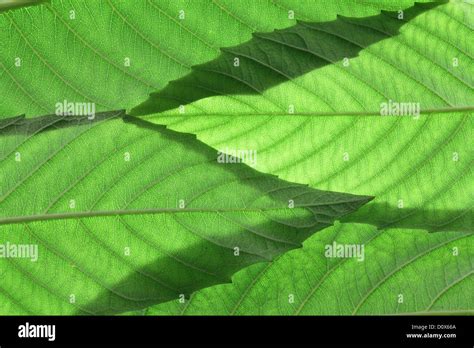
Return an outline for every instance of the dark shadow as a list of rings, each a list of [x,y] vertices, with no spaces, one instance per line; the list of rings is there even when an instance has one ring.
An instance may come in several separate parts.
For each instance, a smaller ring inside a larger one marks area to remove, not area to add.
[[[400,27],[420,14],[439,6],[443,2],[418,4],[403,11],[403,19],[398,19],[399,12],[383,12],[379,15],[363,18],[352,18],[339,16],[335,21],[316,23],[298,21],[293,27],[268,33],[254,33],[251,40],[238,46],[221,49],[221,55],[216,59],[200,65],[193,66],[190,74],[171,82],[162,90],[151,94],[148,100],[132,110],[131,114],[136,116],[165,111],[208,97],[222,95],[235,95],[258,94],[267,89],[322,67],[355,57],[365,48],[382,40],[398,35]]]
[[[76,315],[110,315],[143,309],[158,304],[174,300],[179,301],[180,297],[188,300],[194,292],[214,285],[231,283],[232,275],[244,268],[256,263],[272,261],[271,259],[240,250],[239,255],[235,257],[233,247],[219,247],[210,242],[203,241],[186,248],[181,249],[177,255],[173,255],[196,268],[193,269],[178,261],[173,257],[161,254],[157,247],[157,259],[149,264],[132,272],[122,281],[103,291],[92,301],[85,303],[77,303]],[[301,247],[301,245],[288,245],[280,244],[276,250],[268,251],[268,255],[277,255]],[[220,243],[231,246],[236,243],[231,239],[221,238]],[[254,226],[256,230],[267,229],[271,226]],[[212,253],[212,264],[210,257]]]
[[[243,268],[259,262],[266,262],[283,253],[300,247],[300,245],[293,245],[277,244],[276,249],[267,252],[264,257],[250,253],[241,252],[239,256],[234,256],[232,248],[220,248],[206,241],[202,241],[192,246],[179,251],[179,257],[186,258],[187,262],[201,268],[201,270],[192,270],[169,257],[163,255],[152,263],[135,271],[118,284],[100,294],[92,301],[81,305],[76,314],[81,315],[87,314],[102,315],[118,314],[128,311],[133,311],[146,308],[150,306],[170,301],[179,301],[181,295],[187,300],[193,292],[215,285],[231,283],[232,275]],[[357,218],[357,212],[342,219],[343,222],[366,223],[372,223],[372,219]],[[206,267],[209,272],[202,272],[202,260],[208,259],[207,254],[212,254],[213,266]],[[471,220],[470,231],[472,231],[472,214],[469,210],[467,214],[460,211],[449,211],[442,214],[468,215]],[[268,225],[255,226],[255,230],[266,230],[274,228],[269,221]],[[233,245],[232,239],[223,238],[219,242],[225,245]],[[164,287],[160,282],[164,278],[173,280]],[[401,220],[398,227],[417,228],[410,224],[404,225]],[[191,228],[192,221],[190,221],[185,224]],[[418,211],[412,210],[407,213],[421,213]],[[454,225],[450,225],[449,230],[456,229]],[[374,203],[371,208],[377,208],[378,204]],[[426,233],[424,228],[420,233]],[[370,203],[364,207],[369,208]],[[378,216],[374,216],[375,221]],[[182,303],[183,308],[186,303]]]

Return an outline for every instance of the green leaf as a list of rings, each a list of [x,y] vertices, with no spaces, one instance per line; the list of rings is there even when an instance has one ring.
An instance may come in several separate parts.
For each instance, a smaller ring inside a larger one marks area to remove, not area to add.
[[[276,115],[260,117],[258,121],[251,116],[236,116],[192,117],[185,120],[179,117],[164,116],[155,118],[154,122],[167,123],[175,130],[198,134],[199,139],[219,150],[248,148],[255,149],[258,154],[257,170],[278,175],[287,180],[303,183],[322,189],[358,193],[369,192],[377,197],[374,201],[349,218],[352,222],[371,223],[383,228],[392,226],[436,230],[474,231],[472,214],[473,194],[469,184],[473,178],[474,145],[471,135],[473,128],[473,110],[466,109],[465,111],[422,114],[418,117],[404,116],[322,116]]]
[[[119,313],[190,295],[195,290],[215,284],[230,281],[230,276],[238,270],[253,263],[267,261],[288,250],[299,247],[305,238],[367,202],[371,197],[321,191],[279,180],[274,176],[262,174],[241,163],[219,163],[216,151],[198,141],[191,135],[177,133],[130,117],[122,118],[123,112],[97,114],[93,122],[86,117],[58,116],[54,115],[31,119],[19,117],[5,120],[0,124],[0,201],[1,271],[0,312],[4,314],[25,314]],[[37,245],[38,253],[34,258],[16,258],[7,251],[19,245]]]
[[[419,4],[402,12],[384,12],[376,16],[361,18],[340,17],[332,22],[315,23],[299,21],[295,26],[269,33],[253,33],[253,39],[239,46],[220,49],[224,52],[215,60],[193,67],[193,72],[178,80],[172,82],[164,89],[151,95],[150,99],[131,111],[136,115],[142,115],[169,110],[202,99],[218,95],[230,96],[237,95],[264,95],[266,90],[309,73],[310,78],[314,78],[318,70],[333,64],[339,68],[338,75],[350,75],[351,59],[357,57],[362,50],[390,38],[396,38],[400,33],[400,28],[425,12],[433,9],[441,4]],[[401,83],[409,84],[423,92],[433,94],[433,102],[437,101],[449,103],[449,99],[457,98],[456,104],[466,105],[473,93],[464,90],[472,81],[470,76],[463,77],[461,73],[450,75],[448,69],[444,70],[438,62],[446,65],[447,61],[430,47],[436,41],[428,41],[428,52],[431,48],[435,54],[432,61],[420,54],[419,47],[410,48],[411,52],[419,55],[440,74],[440,78],[447,76],[443,88],[430,89],[430,84],[417,81],[406,81],[405,66],[402,70],[397,56],[391,57],[397,47],[395,40],[378,45],[384,49],[383,54],[376,56],[382,62],[374,66],[374,73],[382,72],[393,59],[396,76]],[[299,104],[303,104],[305,111],[323,110],[330,105],[310,105],[307,100],[298,99],[296,95],[302,89],[314,99],[320,96],[319,89],[303,87],[298,82],[284,88],[289,94],[279,100],[278,105],[287,102],[288,107],[283,109],[293,113],[297,110],[302,111]],[[355,91],[359,80],[354,79],[355,81],[348,80],[344,87],[346,91]],[[322,95],[332,92],[322,86]],[[451,92],[460,90],[464,93],[453,96]],[[365,85],[365,90],[372,92],[373,87]],[[316,102],[320,103],[325,99],[321,97]],[[420,63],[410,59],[411,64]],[[348,74],[340,70],[349,70]],[[382,90],[377,98],[384,94]],[[257,110],[260,103],[255,103]]]
[[[148,314],[304,314],[383,314],[474,313],[474,304],[469,294],[473,286],[474,222],[472,211],[474,194],[472,189],[474,149],[472,140],[474,95],[473,84],[472,5],[465,2],[453,2],[422,12],[419,6],[405,12],[419,12],[402,26],[389,14],[359,20],[340,18],[335,22],[316,24],[323,32],[299,41],[290,32],[298,27],[265,35],[281,42],[291,42],[294,55],[298,50],[315,54],[333,63],[268,89],[259,91],[261,95],[223,95],[196,101],[184,107],[187,118],[176,116],[179,110],[172,110],[146,119],[169,125],[173,129],[197,134],[198,138],[219,149],[247,147],[257,149],[259,156],[258,169],[294,181],[325,189],[336,190],[341,187],[356,194],[359,190],[374,193],[376,199],[346,219],[347,223],[328,229],[306,241],[303,249],[291,252],[268,265],[257,265],[240,272],[233,277],[234,284],[218,286],[200,291],[184,304],[175,301],[148,309]],[[381,105],[391,102],[420,102],[421,116],[380,117]],[[335,241],[339,244],[365,248],[364,263],[354,258],[327,258],[324,250]],[[345,54],[323,49],[323,44],[341,50],[340,37],[363,48],[345,67],[339,59]],[[275,71],[286,69],[282,62],[267,60]],[[192,78],[192,74],[171,84],[157,96],[183,81]],[[247,55],[255,59],[259,54],[258,47]],[[380,42],[371,41],[374,35],[385,36]],[[329,32],[335,34],[333,38],[325,36]],[[202,79],[200,85],[210,81]]]
[[[467,296],[472,288],[472,229],[472,115],[474,75],[472,32],[472,5],[461,0],[435,6],[415,5],[410,1],[214,1],[105,1],[53,0],[50,4],[0,14],[0,85],[5,92],[0,101],[0,115],[37,115],[55,112],[55,103],[63,100],[96,102],[98,110],[136,107],[150,92],[171,93],[183,106],[146,119],[191,134],[226,153],[238,149],[257,150],[256,169],[296,182],[323,189],[377,195],[377,199],[346,218],[349,223],[323,230],[308,240],[303,249],[292,251],[270,264],[258,264],[239,272],[233,279],[235,284],[216,286],[198,292],[191,301],[176,304],[177,293],[169,294],[175,301],[150,309],[149,313],[258,314],[357,314],[449,312],[472,313],[473,301]],[[88,266],[101,267],[100,280],[106,279],[112,290],[138,291],[148,300],[156,285],[135,280],[117,261],[110,276],[103,249],[96,248],[83,254],[58,232],[76,220],[102,232],[91,237],[120,254],[128,236],[146,232],[182,257],[198,255],[197,260],[220,268],[231,254],[205,259],[202,253],[168,242],[162,219],[180,214],[173,211],[169,214],[124,215],[138,232],[115,235],[109,230],[111,218],[116,226],[118,217],[102,216],[28,222],[26,226],[55,226],[43,232],[76,257],[84,257]],[[66,296],[71,282],[89,294],[80,308],[100,313],[144,307],[104,291],[79,274],[66,272],[60,287],[52,280],[65,270],[37,268],[39,272],[49,272],[39,288],[31,283],[23,293],[39,294],[39,303],[27,297],[28,304],[19,309],[15,303],[18,272],[24,280],[35,276],[10,267],[7,292],[9,312],[72,313],[78,310],[68,303],[60,305],[44,287],[54,286],[53,292]],[[192,66],[228,62],[218,47],[226,47],[241,57],[240,76],[258,91],[239,90],[210,76],[198,76]],[[181,271],[168,273],[169,267],[150,249],[144,249],[148,256],[140,258],[139,270],[147,274],[171,277],[186,288]],[[323,257],[324,247],[334,242],[367,246],[364,261]],[[382,102],[419,102],[424,115],[418,117],[379,117]],[[40,190],[38,204],[16,199],[9,212],[41,211],[47,202]],[[120,122],[121,127],[101,128],[102,141],[115,141],[133,135]],[[65,184],[55,175],[34,178],[61,193]],[[179,105],[156,99],[139,113],[164,110]],[[169,166],[194,156],[183,151],[171,154]],[[72,136],[72,128],[58,122],[40,137],[60,130]],[[259,52],[263,39],[252,38],[255,32],[273,47],[268,57]],[[66,152],[78,163],[90,163],[82,151]],[[5,149],[12,151],[18,144],[17,135],[6,140]],[[100,191],[103,187],[96,185],[79,192],[85,197]],[[146,179],[154,175],[154,168],[134,170]],[[208,223],[193,212],[190,226]],[[270,67],[251,68],[248,64],[258,58]],[[220,282],[201,277],[196,283],[201,287]],[[99,144],[97,139],[81,143],[84,148]],[[262,252],[253,241],[248,248],[255,253]],[[268,231],[273,238],[281,233],[280,227]],[[18,181],[5,175],[11,189]],[[203,174],[192,178],[200,184],[207,176]],[[302,35],[311,46],[307,46],[294,35]],[[102,158],[109,147],[98,146]],[[112,165],[107,172],[120,177]],[[154,162],[153,166],[167,165],[167,161]],[[380,14],[381,8],[398,12]],[[83,231],[73,237],[82,242]],[[22,67],[15,66],[16,58],[21,58]],[[403,19],[397,19],[401,9],[405,9]],[[270,196],[283,206],[285,200]],[[295,11],[295,19],[289,19],[289,11]],[[84,174],[79,165],[73,173]],[[188,287],[185,296],[198,288]],[[68,174],[71,167],[60,164]],[[181,83],[189,80],[191,89]],[[245,265],[238,265],[227,276]],[[425,231],[444,231],[431,235]],[[17,214],[6,216],[15,221]],[[124,201],[116,197],[115,205]],[[122,187],[115,192],[128,192]]]
[[[199,292],[184,304],[172,302],[149,309],[149,314],[380,314],[440,312],[444,313],[473,312],[473,300],[463,292],[472,287],[474,246],[473,192],[472,187],[474,154],[472,109],[461,111],[423,114],[416,118],[405,116],[267,116],[262,120],[266,126],[245,131],[243,125],[252,123],[253,117],[239,116],[192,117],[183,122],[179,117],[161,116],[155,121],[170,123],[173,128],[198,133],[199,137],[219,149],[248,147],[256,149],[259,157],[257,168],[289,180],[308,183],[315,187],[336,191],[342,187],[351,192],[372,192],[377,198],[343,221],[351,222],[308,239],[302,250],[285,255],[267,266],[257,266],[239,273],[233,279],[234,285],[215,287]],[[334,242],[365,247],[364,263],[352,258],[327,259],[323,249]],[[398,294],[403,294],[403,304],[398,303]],[[445,231],[428,235],[426,231]],[[294,299],[293,303],[288,302],[290,293]],[[208,119],[209,123],[197,122]]]
[[[199,100],[179,110],[189,116],[200,114],[233,115],[246,114],[349,114],[357,112],[379,112],[381,104],[390,100],[398,102],[417,102],[423,110],[474,105],[474,64],[472,59],[474,55],[469,18],[473,6],[466,3],[448,3],[444,4],[419,4],[403,12],[403,19],[399,19],[399,13],[384,13],[373,17],[363,18],[340,17],[335,21],[323,23],[302,22],[290,28],[269,33],[256,33],[252,40],[237,47],[225,48],[223,53],[218,59],[195,67],[192,73],[178,80],[170,82],[166,88],[151,95],[150,99],[132,111],[138,115],[167,110],[182,104]],[[239,59],[239,66],[234,66],[235,58]],[[178,110],[173,110],[168,114],[176,114]],[[217,97],[208,98],[213,95],[222,95]]]
[[[95,102],[98,111],[106,111],[124,108],[132,108],[144,100],[149,93],[166,86],[167,82],[182,77],[191,71],[191,66],[211,60],[221,55],[219,48],[237,45],[249,40],[254,32],[266,32],[293,26],[297,19],[313,21],[330,21],[338,14],[361,17],[377,14],[381,8],[396,10],[412,6],[413,0],[330,1],[326,0],[291,1],[215,0],[211,2],[204,0],[152,0],[116,1],[53,0],[38,6],[0,13],[0,88],[3,92],[0,102],[0,116],[24,114],[28,116],[54,113],[56,103],[65,100],[76,102]],[[289,18],[289,10],[294,11],[294,19]],[[184,19],[180,19],[180,11],[184,11]]]
[[[419,5],[404,11],[404,19],[412,19],[400,28],[400,20],[391,18],[393,14],[384,14],[368,18],[354,19],[340,18],[333,22],[317,24],[317,31],[296,27],[264,35],[282,41],[294,40],[293,46],[306,44],[314,48],[310,52],[327,52],[334,55],[334,50],[343,50],[343,55],[359,52],[346,68],[337,63],[320,68],[269,89],[258,96],[222,96],[203,99],[186,106],[185,117],[176,109],[145,118],[149,121],[167,125],[175,130],[197,134],[198,138],[217,149],[255,148],[260,156],[256,167],[261,171],[278,175],[285,179],[325,189],[355,192],[371,192],[378,198],[350,219],[358,222],[375,224],[380,227],[400,227],[472,231],[472,215],[464,213],[472,207],[472,192],[465,189],[471,177],[472,139],[468,136],[472,128],[472,106],[474,102],[474,91],[472,87],[474,45],[468,39],[470,34],[467,14],[473,5],[455,2],[435,6],[431,4]],[[381,106],[400,102],[414,104],[419,107],[413,117],[381,117]],[[340,41],[340,37],[351,38],[346,44],[378,41],[382,32],[394,33],[398,30],[400,34],[370,45],[360,52],[352,46],[346,47]],[[293,114],[282,108],[271,108],[274,99],[294,106]],[[261,54],[259,46],[250,43],[240,46],[249,48],[251,54]],[[317,101],[332,98],[329,111]],[[453,66],[452,57],[458,57],[459,66]],[[434,30],[440,26],[450,29],[445,31]],[[169,86],[181,85],[179,80]],[[328,37],[326,32],[338,32]]]
[[[473,177],[472,108],[473,102],[472,73],[463,73],[452,66],[452,57],[464,56],[462,71],[472,71],[472,46],[467,39],[469,35],[465,3],[440,6],[418,16],[401,28],[399,35],[368,47],[344,69],[336,64],[322,68],[263,92],[259,99],[245,96],[224,96],[205,99],[186,106],[186,118],[177,114],[176,110],[146,119],[165,124],[177,130],[195,133],[202,140],[219,149],[247,147],[257,149],[259,156],[258,169],[290,180],[325,189],[337,190],[338,186],[355,193],[366,190],[376,195],[377,199],[346,220],[362,223],[342,225],[310,238],[303,249],[289,253],[267,266],[258,265],[236,274],[233,285],[218,286],[200,291],[184,304],[172,302],[149,309],[148,314],[334,314],[473,313],[473,300],[465,295],[473,285],[474,226],[472,181]],[[391,100],[420,102],[424,109],[435,109],[414,117],[380,117],[380,104]],[[364,263],[354,258],[326,258],[323,252],[335,242],[341,245],[365,246]],[[439,26],[462,28],[457,44],[447,38],[460,32],[454,28],[449,31],[434,30]],[[283,105],[294,102],[296,113],[290,116]],[[325,109],[314,96],[331,101]],[[416,60],[400,52],[419,52]],[[446,231],[441,234],[428,234],[424,231]],[[273,109],[266,101],[277,104]],[[315,88],[317,81],[324,87]]]

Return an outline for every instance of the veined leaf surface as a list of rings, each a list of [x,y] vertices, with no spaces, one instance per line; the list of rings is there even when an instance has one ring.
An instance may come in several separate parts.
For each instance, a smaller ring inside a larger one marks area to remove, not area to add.
[[[252,116],[238,116],[190,117],[184,121],[181,117],[160,116],[153,120],[159,123],[168,123],[171,128],[185,132],[195,133],[203,141],[220,150],[247,148],[255,150],[258,155],[257,168],[262,171],[275,174],[287,180],[309,184],[314,187],[330,190],[339,190],[343,187],[351,193],[372,192],[377,198],[351,217],[353,222],[372,223],[382,228],[393,226],[425,229],[433,231],[446,230],[473,231],[472,207],[474,194],[469,183],[473,180],[474,145],[472,140],[473,122],[472,108],[456,112],[425,113],[417,117],[403,116],[358,115],[354,116],[323,116],[275,115],[258,117],[266,125],[258,128]],[[245,129],[253,125],[253,129]]]
[[[7,91],[0,104],[4,116],[26,112],[29,116],[53,112],[55,103],[63,100],[96,102],[98,110],[135,107],[152,91],[159,100],[133,110],[138,114],[168,111],[145,119],[187,133],[193,133],[217,150],[243,149],[257,151],[256,169],[317,188],[374,195],[378,198],[347,218],[346,223],[320,232],[305,242],[305,249],[292,251],[269,265],[255,265],[234,276],[235,285],[217,286],[198,292],[191,301],[178,302],[177,292],[164,293],[175,301],[150,309],[147,313],[242,314],[376,314],[383,313],[472,312],[472,298],[464,296],[472,289],[473,252],[472,245],[472,126],[473,84],[472,5],[462,1],[413,6],[412,1],[357,2],[347,1],[255,2],[215,1],[203,7],[203,2],[137,1],[133,7],[126,1],[53,1],[49,4],[0,14],[1,42],[3,70],[0,81]],[[112,290],[97,296],[98,285],[80,308],[100,313],[145,307],[133,300],[116,298],[114,290],[135,291],[126,275],[113,272],[107,280]],[[75,219],[99,229],[111,225],[95,223],[102,219],[129,219],[142,234],[154,229],[159,219],[182,214],[172,210],[170,214],[154,214],[145,221],[138,215]],[[366,246],[365,260],[324,258],[324,247],[334,242]],[[381,103],[419,102],[421,117],[379,117]],[[194,79],[197,64],[204,66],[218,62],[217,70],[245,82],[245,92],[210,75]],[[24,204],[23,200],[9,201],[11,212],[38,212],[47,204],[40,194],[39,203]],[[141,258],[142,271],[155,277],[175,269],[158,261],[158,269],[150,258]],[[72,313],[71,304],[58,305],[51,299],[52,307],[21,308],[42,313]],[[198,277],[193,288],[175,273],[184,294],[219,281]],[[60,231],[73,222],[61,213],[60,220],[30,221],[26,226],[61,223]],[[172,243],[167,250],[186,256],[197,254]],[[7,153],[15,150],[19,137],[5,138]],[[10,192],[25,172],[5,181]],[[143,300],[158,289],[140,285]],[[120,137],[129,134],[125,127],[110,127]],[[184,155],[169,159],[171,166],[188,157]],[[115,247],[114,241],[100,240],[107,248]],[[164,102],[164,96],[175,98],[179,103]],[[218,255],[208,263],[228,260]],[[263,41],[275,49],[262,51]],[[58,41],[45,40],[53,31]],[[239,58],[238,70],[233,71],[234,58]],[[281,233],[280,227],[268,230],[269,234]],[[225,278],[245,265],[239,263]],[[380,14],[380,8],[398,12]],[[200,217],[190,225],[207,222]],[[21,67],[15,66],[16,58],[21,58]],[[47,231],[53,240],[61,237]],[[299,236],[315,232],[310,228]],[[104,128],[100,135],[111,136]],[[5,217],[15,220],[16,213]],[[58,181],[56,174],[49,181]]]
[[[356,17],[365,17],[379,13],[380,9],[397,10],[413,6],[412,0],[365,1],[361,2],[322,0],[301,1],[207,0],[186,1],[182,0],[101,0],[95,1],[73,0],[53,0],[37,6],[12,10],[0,14],[0,88],[3,92],[0,101],[0,112],[2,116],[25,114],[31,116],[55,113],[55,103],[65,100],[76,102],[95,102],[98,112],[133,107],[144,101],[149,93],[166,86],[169,81],[180,78],[192,71],[191,66],[204,63],[221,55],[220,48],[234,46],[250,40],[254,32],[266,32],[293,26],[298,19],[320,22],[334,20],[338,14]],[[289,11],[294,11],[294,17],[289,16]]]
[[[4,120],[0,127],[0,183],[0,232],[2,248],[1,269],[0,311],[4,314],[86,314],[118,313],[189,295],[197,289],[221,282],[229,282],[231,274],[252,263],[271,260],[280,253],[295,248],[312,233],[328,226],[336,219],[356,209],[371,198],[316,190],[303,185],[282,181],[273,176],[259,173],[242,163],[217,163],[217,152],[198,141],[192,136],[175,132],[112,112],[98,115],[96,120],[91,121],[84,117],[59,117],[55,115],[31,119],[16,118]],[[18,245],[37,245],[37,256],[26,258],[7,257],[9,248],[18,249]]]
[[[359,53],[346,65],[338,61],[276,85],[258,95],[224,95],[201,99],[185,106],[185,118],[176,108],[145,119],[167,125],[173,129],[196,134],[201,140],[218,149],[252,148],[259,153],[258,167],[261,171],[279,175],[285,179],[327,189],[372,190],[378,198],[357,214],[357,222],[373,223],[381,228],[388,226],[445,230],[473,231],[472,213],[473,191],[467,188],[472,180],[472,123],[474,51],[470,18],[473,6],[463,1],[437,4],[419,4],[404,11],[402,19],[391,13],[357,19],[339,18],[333,22],[303,25],[263,35],[266,39],[291,51],[282,57],[289,57],[300,51],[314,55],[315,60]],[[207,82],[198,72],[171,83],[138,107],[138,111],[167,108],[166,94],[190,90],[180,85],[198,81],[197,87],[212,81],[212,74]],[[234,51],[245,52],[248,60],[260,60],[260,66],[266,73],[282,71],[290,58],[279,61],[261,49],[259,40],[238,46]],[[398,104],[415,105],[413,114],[380,116],[383,108]],[[264,74],[246,74],[243,60],[241,67],[235,70],[235,78],[264,78]],[[207,64],[218,64],[222,73],[227,67],[218,59]],[[323,99],[329,103],[325,106],[317,101]],[[298,69],[288,64],[287,71]],[[354,45],[359,45],[360,50],[354,51]],[[275,108],[275,101],[283,105]],[[345,54],[338,55],[338,48]]]
[[[473,81],[474,66],[471,59],[473,51],[469,39],[472,31],[458,23],[459,27],[439,35],[434,24],[448,27],[455,18],[466,21],[463,16],[462,5],[437,3],[416,5],[401,12],[383,12],[375,16],[356,18],[339,16],[336,20],[323,23],[300,21],[294,26],[269,33],[254,33],[252,40],[235,47],[222,48],[223,53],[216,59],[193,67],[193,72],[178,80],[170,82],[167,87],[155,93],[144,103],[132,110],[134,114],[141,115],[173,109],[201,99],[222,95],[221,99],[213,100],[210,108],[206,107],[206,103],[194,103],[191,108],[191,114],[196,113],[196,108],[205,114],[216,114],[228,112],[233,105],[242,112],[262,112],[289,113],[357,112],[361,110],[378,111],[381,103],[391,100],[398,101],[417,101],[423,109],[437,107],[471,105],[474,100]],[[449,35],[454,31],[457,36],[455,42]],[[219,105],[224,105],[227,111],[219,112]]]
[[[450,315],[474,314],[474,308],[471,293],[474,282],[474,270],[472,262],[474,255],[474,237],[471,233],[447,232],[434,234],[419,230],[401,229],[378,230],[371,225],[344,223],[324,230],[307,240],[302,249],[291,251],[268,265],[258,264],[241,271],[233,277],[233,284],[220,285],[199,291],[192,295],[191,299],[183,303],[173,301],[150,308],[145,313],[152,315],[372,315],[389,314],[427,315],[431,314]],[[355,247],[364,246],[363,255],[346,258],[342,257],[327,257],[326,252],[335,243],[336,247]]]
[[[464,3],[449,3],[422,13],[400,28],[398,35],[367,47],[345,67],[339,61],[261,93],[269,103],[247,96],[224,96],[205,99],[186,106],[187,119],[174,117],[175,111],[157,116],[153,121],[167,124],[174,129],[195,133],[200,139],[220,149],[246,147],[256,149],[259,154],[258,169],[320,188],[336,190],[342,186],[355,192],[369,188],[378,198],[347,220],[360,223],[342,224],[310,238],[303,249],[291,252],[268,265],[256,265],[235,275],[234,284],[214,287],[198,292],[186,303],[171,302],[148,309],[147,314],[287,314],[291,315],[326,314],[352,315],[357,314],[472,314],[474,310],[471,292],[474,285],[473,264],[474,249],[472,208],[474,197],[471,184],[473,179],[472,107],[473,103],[472,75],[472,5]],[[422,109],[439,108],[440,110],[405,117],[380,117],[381,103],[418,101]],[[364,247],[363,263],[354,258],[328,258],[324,251],[335,243],[344,246]],[[387,34],[395,23],[389,18],[385,21],[360,19],[359,23],[371,23],[373,29],[384,28]],[[361,39],[367,37],[352,31],[342,31],[343,37]],[[364,117],[364,110],[369,110],[373,115]]]
[[[352,192],[368,190],[375,193],[376,199],[348,218],[349,222],[324,231],[305,242],[304,248],[280,257],[270,265],[256,265],[233,276],[234,284],[215,287],[198,292],[187,303],[171,302],[149,309],[147,314],[283,314],[288,315],[321,314],[340,315],[363,314],[426,314],[430,313],[451,314],[473,313],[474,307],[471,291],[474,279],[474,221],[472,211],[474,195],[472,190],[474,149],[472,140],[473,124],[472,110],[423,114],[419,118],[390,116],[267,116],[268,123],[276,125],[255,137],[260,131],[237,133],[228,141],[221,127],[250,122],[248,117],[214,117],[222,125],[200,131],[197,121],[200,117],[176,124],[178,129],[195,132],[217,148],[238,148],[245,144],[256,149],[259,156],[258,167],[262,170],[278,174],[287,179],[309,183],[317,187],[334,190],[342,186]],[[347,258],[329,258],[325,256],[326,247],[335,243],[344,246],[364,247],[363,262],[358,261],[356,256]],[[286,162],[283,156],[291,149],[298,148]],[[286,127],[298,129],[296,133],[286,132]],[[314,163],[323,163],[314,171]],[[344,151],[350,155],[344,162]]]

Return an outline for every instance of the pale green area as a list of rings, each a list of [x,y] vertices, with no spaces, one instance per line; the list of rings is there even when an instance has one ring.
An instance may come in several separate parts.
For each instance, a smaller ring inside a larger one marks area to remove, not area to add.
[[[233,278],[234,284],[214,287],[199,292],[183,304],[175,301],[149,309],[148,314],[286,314],[384,314],[441,312],[445,314],[474,313],[472,293],[474,262],[473,189],[473,116],[471,111],[426,114],[419,118],[388,116],[278,116],[266,117],[266,128],[250,127],[254,130],[237,132],[229,140],[224,129],[251,124],[252,117],[216,116],[213,120],[220,125],[207,129],[200,116],[170,127],[194,133],[217,148],[248,146],[258,151],[258,169],[277,174],[285,179],[308,183],[321,189],[340,190],[357,193],[372,192],[377,198],[346,219],[360,223],[345,223],[318,233],[305,242],[302,249],[290,252],[269,265],[257,265],[240,272]],[[364,263],[352,258],[324,258],[324,247],[334,242],[349,244],[363,244],[365,248]],[[398,303],[398,294],[404,294],[403,303]],[[381,230],[367,223],[388,227]],[[344,162],[343,153],[349,153],[349,160]],[[289,303],[289,294],[293,294],[294,303]]]

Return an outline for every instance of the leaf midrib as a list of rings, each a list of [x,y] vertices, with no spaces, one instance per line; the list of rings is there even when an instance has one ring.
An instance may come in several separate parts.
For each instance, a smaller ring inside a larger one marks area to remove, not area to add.
[[[280,112],[241,112],[243,113],[233,112],[203,113],[189,114],[188,117],[207,117],[211,116],[218,117],[234,116],[239,117],[246,116],[250,117],[261,116],[282,116],[293,117],[302,116],[321,117],[326,116],[339,117],[354,116],[381,117],[385,118],[396,117],[414,117],[412,116],[382,116],[379,109],[378,111],[350,111],[324,112],[300,112],[296,113]],[[427,114],[440,114],[466,111],[467,112],[474,111],[474,105],[467,105],[465,106],[434,108],[420,109],[420,116]],[[157,113],[140,116],[140,119],[145,119],[161,117],[182,117],[182,114]]]
[[[360,202],[360,198],[356,198],[353,200],[348,200],[328,203],[326,202],[307,204],[297,205],[293,208],[284,207],[244,208],[151,208],[147,209],[111,210],[86,211],[66,213],[56,213],[32,215],[14,216],[0,218],[0,225],[51,220],[57,220],[81,218],[96,217],[130,215],[156,214],[169,213],[173,214],[178,213],[205,213],[240,212],[257,212],[274,211],[312,207],[330,205]]]

